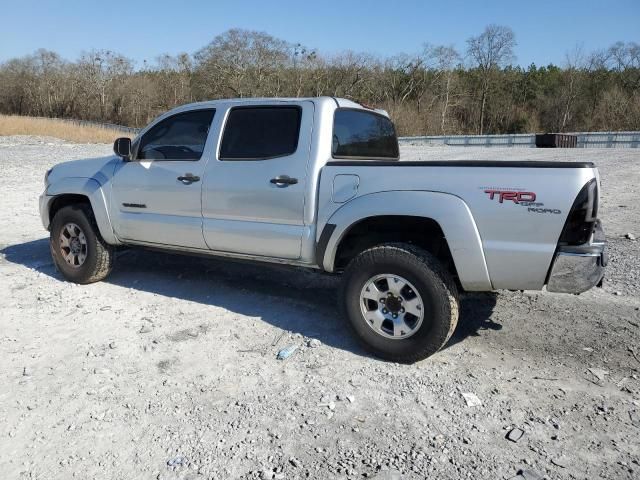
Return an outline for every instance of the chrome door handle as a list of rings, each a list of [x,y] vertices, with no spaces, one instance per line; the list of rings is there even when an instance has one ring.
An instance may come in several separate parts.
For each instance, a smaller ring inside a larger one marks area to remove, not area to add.
[[[187,173],[183,176],[176,177],[178,178],[176,179],[186,185],[188,185],[192,183],[197,182],[201,179],[200,178],[199,176],[195,176],[191,173]]]
[[[286,187],[290,185],[293,185],[298,183],[298,179],[289,177],[290,176],[285,175],[281,175],[272,179],[271,178],[270,183],[274,184],[279,187]]]

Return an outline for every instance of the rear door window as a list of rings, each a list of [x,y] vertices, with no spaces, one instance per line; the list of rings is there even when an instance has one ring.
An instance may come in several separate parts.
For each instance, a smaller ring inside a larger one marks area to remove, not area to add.
[[[161,121],[144,134],[140,141],[137,153],[137,159],[158,161],[165,160],[196,161],[201,158],[215,110],[209,109],[185,112],[173,115]]]
[[[332,154],[334,158],[377,159],[397,159],[399,155],[398,144],[394,126],[390,119],[383,115],[363,110],[351,109],[337,109],[334,116]]]
[[[252,107],[235,107],[229,113],[222,139],[219,156],[221,160],[263,160],[291,155],[296,152],[300,133],[301,113],[301,108],[296,106],[254,106]]]

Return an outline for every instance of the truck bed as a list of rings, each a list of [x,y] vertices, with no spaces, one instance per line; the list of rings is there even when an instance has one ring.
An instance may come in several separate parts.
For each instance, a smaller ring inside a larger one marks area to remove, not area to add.
[[[321,170],[318,226],[320,233],[334,214],[361,198],[363,202],[381,192],[430,192],[439,196],[411,197],[413,202],[423,197],[424,207],[447,198],[461,200],[470,214],[481,243],[493,289],[542,289],[568,214],[578,193],[586,183],[598,175],[593,162],[460,160],[442,161],[392,161],[332,160]],[[345,202],[335,202],[336,177],[344,181],[345,176],[355,175],[357,186],[354,196]],[[393,206],[398,215],[411,215],[416,206],[406,203]],[[444,220],[454,225],[466,220],[452,218],[450,213]],[[462,253],[467,247],[463,243],[455,247]],[[473,242],[469,235],[469,249]]]

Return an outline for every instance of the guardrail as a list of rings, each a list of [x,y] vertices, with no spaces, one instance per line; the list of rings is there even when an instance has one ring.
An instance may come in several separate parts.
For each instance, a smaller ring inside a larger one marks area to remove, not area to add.
[[[577,137],[577,146],[583,148],[640,148],[640,132],[584,132],[575,134]]]
[[[399,144],[404,145],[414,145],[429,144],[455,146],[511,147],[526,147],[535,148],[535,134],[507,134],[503,135],[467,135],[399,137]],[[577,136],[577,148],[640,148],[640,132],[576,132],[568,134]]]

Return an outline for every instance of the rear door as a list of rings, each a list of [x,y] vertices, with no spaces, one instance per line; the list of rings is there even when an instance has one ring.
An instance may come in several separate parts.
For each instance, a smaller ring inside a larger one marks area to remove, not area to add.
[[[301,255],[301,240],[305,230],[303,218],[314,107],[311,101],[248,105],[232,107],[227,111],[215,160],[208,163],[203,182],[203,230],[206,243],[211,250],[297,260]]]
[[[134,158],[118,166],[113,178],[111,202],[115,232],[119,238],[129,241],[163,245],[207,249],[202,233],[201,200],[201,181],[209,151],[213,149],[207,142],[210,127],[215,113],[213,109],[199,109],[175,114],[159,121],[143,134],[133,152]]]

